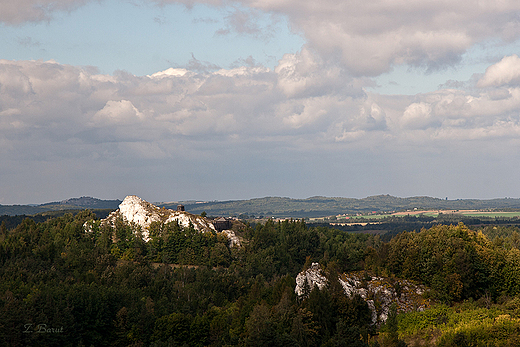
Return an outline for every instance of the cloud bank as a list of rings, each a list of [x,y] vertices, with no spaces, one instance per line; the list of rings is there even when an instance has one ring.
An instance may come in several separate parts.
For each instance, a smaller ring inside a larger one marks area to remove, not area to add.
[[[504,78],[504,66],[511,71],[520,71],[520,59],[512,55],[489,67],[484,75],[467,89],[448,89],[412,96],[388,96],[365,92],[365,80],[351,77],[343,68],[328,64],[305,49],[297,54],[286,54],[274,71],[257,65],[197,73],[182,69],[171,69],[148,76],[137,76],[122,72],[104,76],[93,69],[64,65],[51,61],[0,61],[0,157],[4,163],[17,162],[19,167],[52,167],[53,163],[68,163],[82,172],[104,169],[105,175],[118,174],[135,166],[162,166],[160,177],[178,164],[202,168],[234,160],[240,165],[250,165],[252,156],[272,163],[303,165],[293,158],[309,158],[323,164],[327,155],[334,161],[344,156],[360,162],[367,158],[375,164],[380,156],[392,158],[409,155],[435,163],[443,160],[464,161],[471,152],[502,159],[505,148],[517,148],[520,141],[520,81],[515,76]],[[380,169],[397,172],[399,166],[383,162]],[[200,177],[212,177],[207,172]]]

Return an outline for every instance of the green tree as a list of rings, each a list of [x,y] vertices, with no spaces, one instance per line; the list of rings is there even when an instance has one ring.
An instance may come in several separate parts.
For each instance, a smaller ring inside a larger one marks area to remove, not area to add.
[[[164,342],[171,341],[174,343],[181,345],[191,340],[190,330],[192,322],[192,317],[181,313],[173,313],[162,317],[161,317],[156,320],[152,338],[153,341],[160,341]]]

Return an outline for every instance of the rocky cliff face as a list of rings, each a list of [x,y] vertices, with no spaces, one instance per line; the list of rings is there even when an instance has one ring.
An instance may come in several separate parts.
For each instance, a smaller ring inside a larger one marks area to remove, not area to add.
[[[380,324],[385,322],[388,317],[389,310],[392,303],[396,303],[399,312],[421,311],[430,306],[430,302],[422,297],[426,287],[415,284],[410,281],[392,278],[388,278],[377,276],[371,276],[365,272],[352,272],[354,273],[341,274],[338,279],[343,288],[345,295],[350,296],[358,294],[366,301],[372,312],[372,320],[374,324]],[[327,285],[327,279],[322,275],[320,265],[314,262],[311,267],[297,275],[295,293],[299,296],[303,296],[307,290],[311,290],[316,286],[321,289]],[[305,280],[309,286],[305,289]]]
[[[201,232],[216,232],[215,228],[212,223],[205,218],[197,215],[194,215],[184,211],[176,211],[158,207],[136,196],[127,196],[119,206],[119,209],[113,212],[105,219],[100,222],[114,226],[116,218],[121,218],[126,222],[138,225],[142,228],[143,238],[146,242],[150,239],[148,230],[151,223],[156,222],[167,223],[177,221],[180,226],[187,227],[191,224],[197,230]]]
[[[296,284],[295,293],[299,296],[304,296],[308,295],[311,290],[316,286],[321,290],[327,285],[327,280],[325,276],[321,272],[320,267],[318,263],[312,263],[311,267],[305,271],[299,273],[296,278]]]

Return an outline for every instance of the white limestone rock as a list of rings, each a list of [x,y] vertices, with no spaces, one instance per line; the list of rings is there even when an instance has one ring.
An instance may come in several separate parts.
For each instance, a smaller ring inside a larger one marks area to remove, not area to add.
[[[133,224],[141,226],[143,239],[146,243],[150,239],[148,230],[152,222],[158,222],[167,223],[177,221],[181,227],[188,227],[191,223],[195,230],[202,232],[216,232],[215,227],[206,218],[183,211],[176,211],[169,209],[161,208],[150,203],[136,196],[130,195],[125,198],[119,206],[119,209],[113,212],[105,219],[100,222],[115,226],[115,221],[119,216],[127,223]]]
[[[310,268],[305,271],[298,274],[296,278],[296,282],[295,293],[299,296],[308,295],[308,293],[305,293],[305,282],[307,282],[309,290],[312,290],[316,285],[321,291],[327,284],[327,280],[325,276],[321,273],[321,269],[319,263],[312,263]]]
[[[240,247],[241,246],[241,242],[238,236],[236,236],[235,232],[232,230],[223,230],[222,233],[223,234],[228,238],[229,242],[229,246],[232,247],[236,246]]]

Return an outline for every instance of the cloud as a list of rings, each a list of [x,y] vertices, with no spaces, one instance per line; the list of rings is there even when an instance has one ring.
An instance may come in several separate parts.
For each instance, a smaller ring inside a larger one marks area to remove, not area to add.
[[[520,87],[489,84],[485,90],[444,89],[414,96],[388,96],[368,93],[362,89],[364,82],[349,76],[340,66],[329,65],[309,50],[303,49],[299,54],[285,55],[274,70],[259,66],[246,66],[198,73],[184,69],[170,69],[147,76],[137,76],[121,71],[107,76],[84,68],[65,65],[50,61],[0,61],[0,129],[13,147],[39,146],[37,140],[53,138],[53,146],[71,146],[70,142],[92,146],[132,142],[139,142],[157,145],[170,157],[178,155],[175,149],[181,141],[189,151],[199,148],[216,148],[216,143],[233,139],[246,147],[273,141],[295,149],[299,146],[305,151],[311,143],[316,150],[341,143],[370,148],[376,143],[387,142],[387,148],[408,141],[411,145],[417,141],[434,146],[449,134],[460,134],[450,140],[496,138],[508,141],[512,134],[505,125],[516,130],[520,112]],[[492,66],[483,78],[500,75],[493,72]],[[31,137],[34,142],[22,140]],[[125,153],[132,149],[126,145]]]
[[[231,139],[253,147],[260,142],[277,141],[284,136],[284,146],[294,147],[288,139],[298,139],[304,133],[322,139],[329,126],[339,118],[344,122],[345,113],[359,113],[358,99],[363,100],[365,94],[356,80],[350,78],[345,86],[344,75],[338,67],[320,67],[309,52],[304,52],[286,57],[281,66],[274,71],[261,66],[242,66],[227,70],[195,72],[184,69],[170,69],[147,76],[137,76],[120,71],[110,75],[103,75],[94,70],[61,64],[51,61],[0,61],[0,130],[3,137],[9,139],[10,146],[18,149],[11,154],[45,152],[45,143],[49,144],[48,151],[54,155],[66,151],[85,153],[81,148],[90,147],[97,148],[98,158],[122,158],[134,148],[138,157],[145,151],[122,143],[137,142],[158,145],[170,158],[197,153],[197,148],[215,148],[217,143]],[[177,151],[179,143],[184,143],[185,152],[181,153]]]
[[[287,15],[292,24],[303,31],[310,45],[324,56],[337,56],[354,75],[376,75],[389,70],[393,64],[406,64],[433,69],[457,63],[464,52],[475,43],[492,38],[507,40],[517,38],[519,33],[516,17],[520,9],[520,5],[514,2],[506,2],[499,5],[492,1],[481,2],[477,5],[470,1],[451,2],[447,1],[401,1],[385,0],[374,2],[359,1],[339,2],[333,0],[323,1],[317,7],[313,1],[294,1],[274,2],[266,0],[250,1],[251,6],[270,11],[276,11]]]
[[[412,129],[425,129],[434,126],[439,126],[438,122],[435,119],[432,114],[432,108],[431,104],[420,102],[418,103],[414,103],[407,107],[404,112],[401,120],[404,127]]]
[[[489,0],[476,2],[467,0],[453,2],[447,0],[429,1],[405,0],[400,1],[390,0],[366,1],[361,0],[347,1],[328,0],[320,1],[318,6],[314,0],[287,0],[283,1],[261,0],[242,0],[234,3],[241,4],[245,10],[241,10],[228,17],[225,32],[233,31],[259,35],[259,30],[269,31],[268,27],[262,27],[258,16],[252,15],[256,9],[266,13],[286,16],[293,31],[303,34],[310,48],[319,53],[324,60],[332,60],[342,63],[349,73],[355,76],[376,76],[391,70],[393,66],[404,64],[423,68],[427,71],[434,71],[458,64],[463,54],[475,44],[494,40],[499,44],[516,40],[520,37],[520,24],[517,19],[520,13],[520,3],[512,1],[498,1]],[[191,6],[197,3],[213,6],[228,6],[228,2],[216,0],[154,0],[157,4],[180,3]]]
[[[233,33],[240,34],[244,34],[267,41],[275,35],[274,18],[273,16],[268,16],[269,20],[267,24],[263,24],[263,20],[266,15],[264,12],[251,8],[244,8],[235,6],[231,8],[230,12],[224,19],[226,26],[216,31],[216,35],[228,35]]]
[[[278,77],[278,86],[287,97],[318,96],[318,95],[341,94],[363,96],[364,92],[357,86],[353,85],[356,81],[339,65],[325,61],[318,55],[307,47],[303,47],[299,53],[295,54],[285,54],[276,67],[275,71]]]
[[[487,68],[485,73],[483,77],[477,82],[477,86],[482,88],[491,86],[495,87],[512,84],[518,85],[520,82],[520,59],[517,55],[505,56],[500,62],[499,62]]]
[[[0,3],[0,21],[8,25],[18,25],[27,22],[32,22],[47,21],[52,19],[54,12],[61,11],[70,11],[74,10],[88,2],[90,0],[2,0]]]
[[[187,68],[192,71],[199,72],[205,72],[212,71],[220,69],[220,67],[210,62],[201,61],[195,58],[194,54],[192,52],[192,57],[188,63]]]
[[[308,158],[326,170],[330,169],[331,161],[354,173],[347,163],[361,165],[356,170],[376,170],[374,162],[381,162],[398,177],[396,165],[408,165],[403,158],[412,157],[425,162],[427,157],[440,164],[442,155],[448,155],[453,162],[467,160],[467,153],[479,149],[491,158],[504,158],[504,148],[518,148],[520,133],[520,87],[501,77],[481,88],[447,89],[412,96],[382,95],[365,91],[366,80],[352,77],[343,67],[324,60],[306,47],[301,52],[284,56],[274,70],[252,64],[226,69],[198,72],[181,69],[169,69],[147,76],[137,76],[121,71],[106,76],[93,69],[66,65],[51,61],[0,61],[0,159],[3,173],[46,167],[49,175],[81,176],[79,172],[105,177],[139,171],[139,165],[149,168],[165,180],[169,173],[181,176],[181,167],[189,168],[185,181],[193,183],[193,174],[208,167],[217,168],[223,180],[230,174],[225,163],[231,162],[238,167],[248,167],[259,161],[256,168],[262,175],[254,177],[262,181],[282,168],[288,177],[306,169],[297,158]],[[242,180],[245,187],[253,183],[236,174],[233,179]],[[489,76],[502,76],[489,67]],[[289,164],[298,166],[299,170],[286,168]],[[63,173],[53,172],[58,164]],[[212,175],[200,173],[200,180]],[[322,177],[316,168],[314,178]]]
[[[146,117],[128,100],[119,100],[121,101],[108,100],[104,108],[95,113],[93,120],[96,126],[103,126],[124,124],[124,125],[140,123],[145,121]]]

